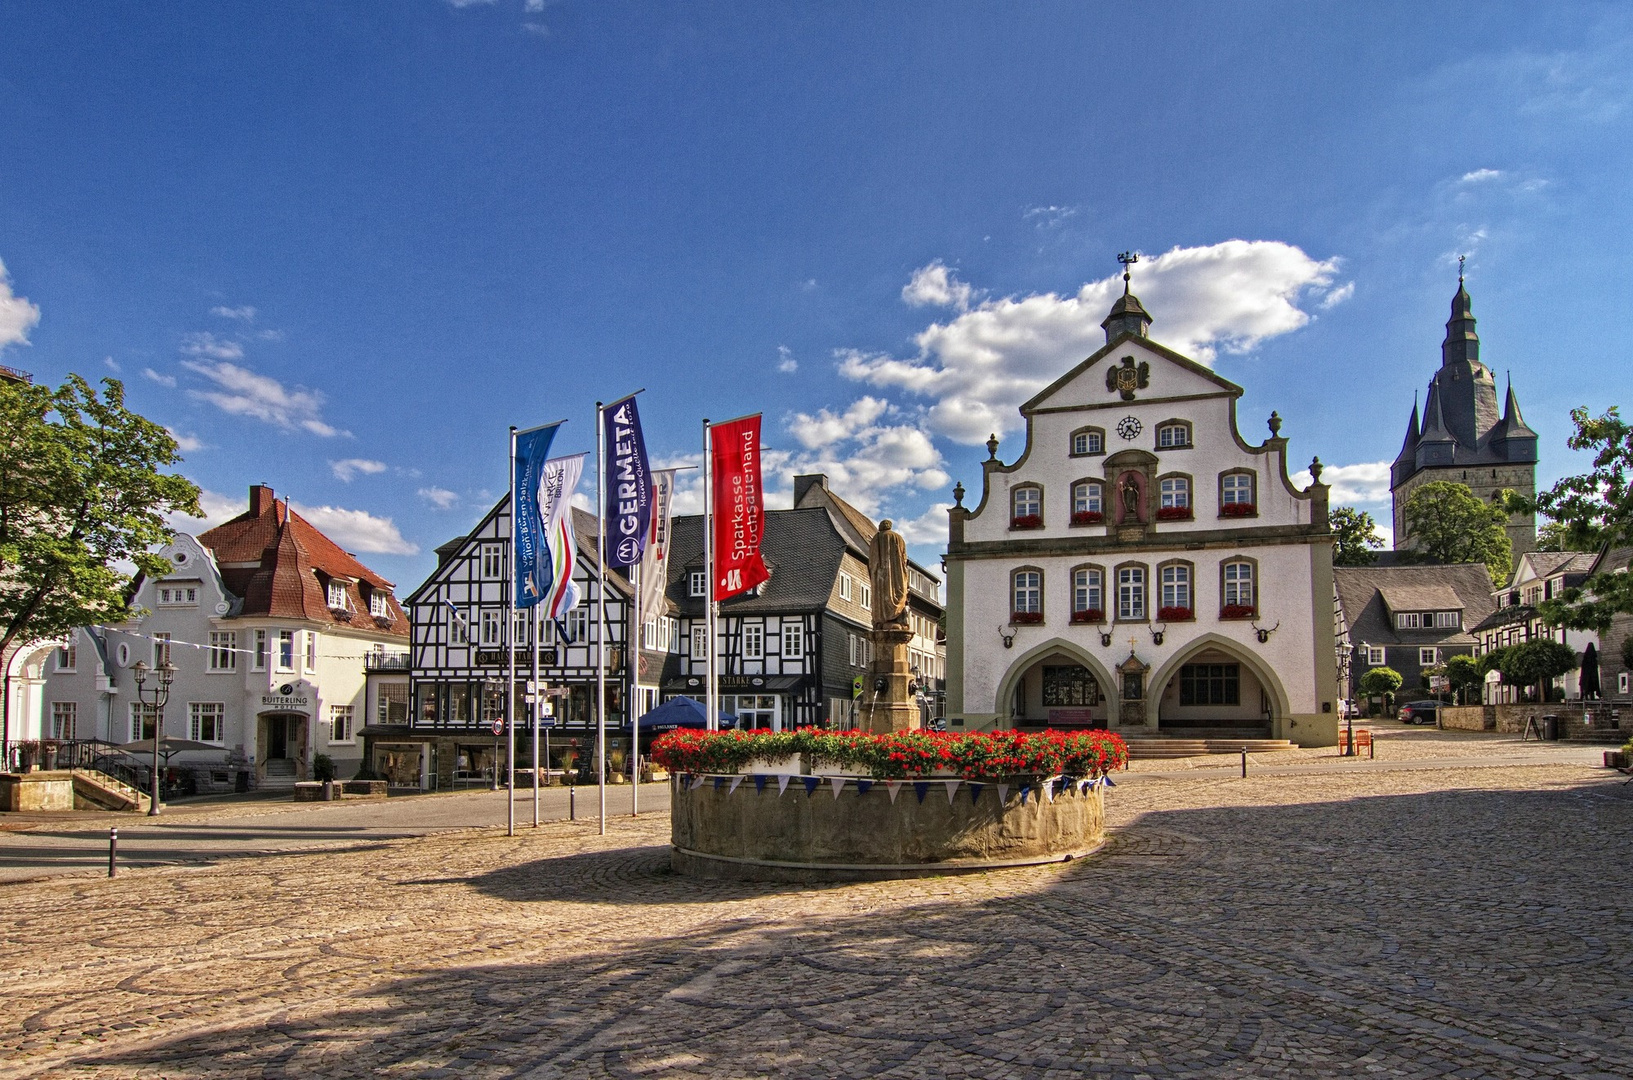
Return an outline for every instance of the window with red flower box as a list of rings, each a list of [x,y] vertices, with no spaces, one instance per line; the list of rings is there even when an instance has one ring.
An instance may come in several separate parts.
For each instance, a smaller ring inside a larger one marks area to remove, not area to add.
[[[1156,518],[1160,521],[1177,521],[1192,520],[1193,516],[1191,508],[1187,506],[1164,506],[1157,509]]]
[[[1043,520],[1040,514],[1018,515],[1012,519],[1010,529],[1015,530],[1037,529],[1043,527]]]
[[[1017,625],[1040,624],[1044,621],[1043,613],[1039,611],[1012,611],[1010,622]]]
[[[1222,504],[1220,511],[1220,517],[1231,517],[1236,518],[1257,516],[1256,504],[1238,502]]]
[[[1042,487],[1028,484],[1015,488],[1011,496],[1011,529],[1033,529],[1042,527]]]
[[[1097,525],[1104,523],[1104,513],[1100,511],[1074,511],[1071,517],[1071,525]]]
[[[1222,607],[1219,616],[1221,620],[1244,620],[1256,618],[1257,614],[1256,607],[1242,604],[1227,604]]]
[[[1100,623],[1105,621],[1104,610],[1096,608],[1074,610],[1071,614],[1070,620],[1072,624],[1087,623]]]
[[[1190,621],[1195,617],[1192,607],[1166,606],[1159,609],[1158,614],[1159,621],[1170,622]]]

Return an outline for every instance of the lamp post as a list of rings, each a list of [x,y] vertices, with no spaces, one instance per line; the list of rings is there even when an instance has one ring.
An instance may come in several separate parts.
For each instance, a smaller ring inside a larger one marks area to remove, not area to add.
[[[152,773],[149,816],[157,816],[161,813],[160,792],[160,743],[162,735],[163,712],[175,674],[175,666],[167,659],[156,668],[157,684],[150,693],[146,687],[149,669],[145,661],[138,661],[134,667],[134,678],[139,702],[145,709],[150,703],[154,712]]]

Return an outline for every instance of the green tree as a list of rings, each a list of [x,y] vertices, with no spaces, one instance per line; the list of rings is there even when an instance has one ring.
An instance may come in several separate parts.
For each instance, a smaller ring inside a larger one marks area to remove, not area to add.
[[[1478,659],[1468,654],[1459,654],[1449,657],[1444,666],[1444,672],[1453,691],[1458,694],[1458,701],[1468,704],[1468,692],[1482,685],[1485,673]]]
[[[164,573],[164,561],[153,550],[172,538],[163,516],[170,512],[200,514],[197,487],[183,477],[160,471],[180,460],[176,442],[164,428],[125,408],[121,382],[104,379],[101,393],[75,374],[56,390],[28,383],[0,382],[0,652],[16,642],[52,637],[88,623],[119,621],[132,615],[130,578],[121,565],[150,574]]]
[[[1392,668],[1384,667],[1376,667],[1364,672],[1359,681],[1359,690],[1365,698],[1384,698],[1385,709],[1391,709],[1393,695],[1403,682],[1403,676]]]
[[[1540,701],[1547,701],[1547,692],[1554,679],[1567,673],[1581,663],[1575,651],[1565,644],[1547,639],[1536,639],[1506,647],[1494,665],[1501,674],[1504,682],[1516,686],[1536,686]]]
[[[1597,418],[1581,407],[1570,413],[1576,430],[1567,441],[1570,449],[1594,452],[1591,472],[1564,478],[1534,500],[1535,510],[1557,523],[1576,541],[1594,540],[1598,546],[1620,555],[1617,565],[1601,567],[1603,571],[1628,570],[1627,549],[1633,546],[1633,489],[1629,475],[1633,468],[1633,431],[1614,406]],[[1615,614],[1633,612],[1633,573],[1599,572],[1583,586],[1565,589],[1559,596],[1539,604],[1539,613],[1550,625],[1606,633]]]
[[[1494,583],[1500,586],[1508,581],[1512,568],[1512,546],[1505,529],[1508,513],[1506,500],[1488,504],[1475,496],[1467,485],[1446,481],[1432,481],[1414,490],[1403,508],[1415,560],[1423,562],[1447,564],[1460,563],[1485,563]]]
[[[1376,531],[1376,522],[1368,512],[1340,505],[1329,512],[1329,525],[1334,538],[1333,561],[1335,566],[1367,566],[1376,562],[1376,549],[1382,548],[1383,541]]]

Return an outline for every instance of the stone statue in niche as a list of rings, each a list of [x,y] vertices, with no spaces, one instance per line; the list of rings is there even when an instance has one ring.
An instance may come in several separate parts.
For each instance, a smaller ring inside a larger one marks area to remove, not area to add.
[[[1120,522],[1144,522],[1143,492],[1139,477],[1134,473],[1125,473],[1118,482],[1118,489],[1121,506]]]

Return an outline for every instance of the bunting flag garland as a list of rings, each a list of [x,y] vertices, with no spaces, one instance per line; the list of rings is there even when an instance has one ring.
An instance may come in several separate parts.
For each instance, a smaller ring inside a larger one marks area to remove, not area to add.
[[[890,781],[885,781],[890,802],[893,804],[904,782],[899,780],[894,780]]]
[[[757,794],[763,794],[768,777],[763,774],[755,774],[753,778]]]
[[[865,796],[871,789],[874,781],[858,779],[856,785],[859,796]]]
[[[980,794],[983,789],[984,785],[972,781],[969,785],[972,799],[972,806],[978,802]]]
[[[1055,795],[1053,779],[1045,779],[1041,785],[1044,796],[1049,803],[1053,803]]]
[[[949,806],[953,804],[955,793],[962,781],[957,779],[944,780]]]
[[[728,794],[734,794],[737,789],[743,781],[744,777],[740,775],[732,776],[729,787]]]
[[[778,774],[778,792],[779,796],[784,794],[789,783],[792,778],[792,774]]]
[[[820,783],[820,778],[807,776],[809,777],[801,777],[802,782],[809,798],[814,792]]]
[[[1019,793],[1022,807],[1026,805],[1028,796],[1031,789],[1031,784],[1025,784],[1021,786]]]
[[[834,800],[838,799],[846,782],[846,778],[841,776],[837,776],[830,779]]]
[[[695,791],[703,787],[706,778],[700,775],[693,778],[693,781],[690,789]]]
[[[914,781],[913,786],[919,802],[922,804],[926,796],[930,784],[926,781]]]
[[[1007,802],[1007,796],[1011,785],[1007,783],[1000,783],[997,789],[1000,808],[1003,808]]]
[[[1110,779],[1109,775],[1102,777],[1104,785],[1111,787],[1116,787],[1115,783]]]
[[[724,788],[726,781],[726,777],[722,776],[717,776],[713,778],[714,780],[714,789],[718,792]]]

